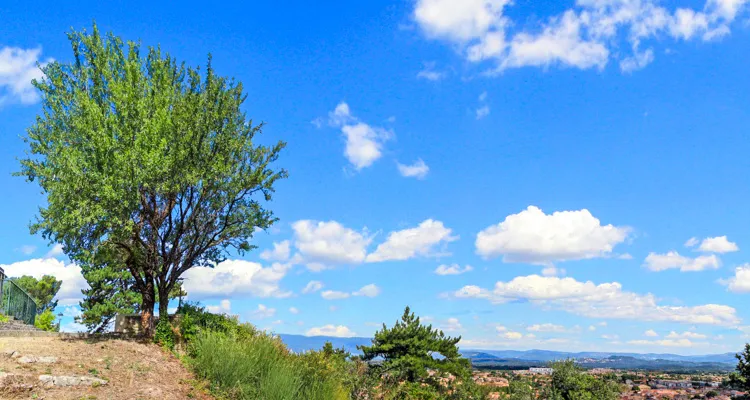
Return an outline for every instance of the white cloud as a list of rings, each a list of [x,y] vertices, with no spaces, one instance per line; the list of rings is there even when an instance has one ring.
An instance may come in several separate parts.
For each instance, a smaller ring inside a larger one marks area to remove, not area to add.
[[[70,323],[65,324],[60,327],[60,332],[69,333],[87,332],[89,330],[88,329],[85,325],[74,322],[70,322]]]
[[[374,284],[369,284],[352,293],[353,296],[374,297],[378,296],[381,292],[380,288]]]
[[[661,340],[655,340],[651,341],[647,340],[634,340],[626,342],[631,345],[647,346],[662,347],[679,347],[686,348],[693,347],[700,344],[692,342],[688,339],[665,339]]]
[[[730,26],[748,0],[707,0],[702,10],[679,8],[672,11],[663,6],[656,0],[573,0],[558,14],[535,19],[534,23],[524,20],[511,20],[505,12],[515,4],[509,0],[417,0],[414,9],[414,20],[428,38],[447,41],[459,49],[470,63],[491,60],[497,71],[527,66],[546,67],[553,66],[572,67],[581,69],[602,68],[612,59],[619,59],[620,68],[626,73],[641,68],[653,61],[654,51],[650,48],[643,51],[638,48],[649,39],[660,44],[665,36],[678,40],[714,40],[730,33]],[[632,53],[620,50],[631,47]]]
[[[366,249],[372,239],[368,236],[366,231],[362,233],[350,229],[335,221],[322,222],[307,220],[296,221],[292,226],[295,236],[294,244],[298,251],[302,262],[306,263],[307,267],[312,270],[320,270],[325,268],[329,265],[342,264],[357,264],[364,261],[367,253]]]
[[[21,252],[23,254],[28,256],[29,255],[30,255],[36,251],[36,246],[30,245],[24,245],[17,249],[17,250]]]
[[[700,334],[695,332],[689,331],[687,331],[680,333],[673,331],[672,331],[665,337],[668,339],[706,339],[708,335]]]
[[[324,287],[323,283],[319,281],[314,281],[307,282],[309,283],[302,290],[303,295],[304,294],[313,293],[318,291]]]
[[[490,110],[489,106],[485,105],[482,106],[476,109],[475,113],[476,115],[476,119],[478,120],[482,119],[490,114]]]
[[[281,242],[273,242],[273,250],[265,250],[261,252],[260,257],[262,259],[272,261],[278,261],[282,262],[287,261],[290,257],[291,250],[290,247],[290,243],[289,239]]]
[[[251,318],[258,319],[264,319],[273,317],[276,313],[276,308],[270,308],[260,303],[255,311],[251,312]]]
[[[434,255],[434,248],[443,242],[443,244],[457,240],[458,238],[451,235],[452,230],[444,226],[442,222],[429,219],[422,222],[418,227],[397,231],[391,232],[385,242],[380,244],[373,253],[369,254],[366,259],[367,262],[378,262],[396,260],[406,260],[418,256],[429,256]]]
[[[33,259],[0,266],[8,277],[19,277],[24,275],[28,275],[38,279],[45,275],[51,275],[63,282],[56,298],[59,302],[59,306],[76,305],[83,297],[81,290],[88,288],[88,284],[81,274],[81,268],[75,264],[66,264],[54,258],[46,258],[44,259]]]
[[[41,48],[29,49],[24,49],[13,47],[4,47],[0,49],[0,107],[11,103],[32,104],[40,100],[36,90],[31,83],[33,79],[40,79],[44,76],[37,63],[45,64],[53,60],[50,59],[44,61],[40,60]]]
[[[600,337],[606,340],[617,340],[619,339],[619,335],[613,334],[604,334]]]
[[[45,257],[49,258],[53,257],[57,257],[63,255],[64,255],[63,246],[60,244],[56,244],[46,253]]]
[[[64,317],[69,317],[73,318],[80,317],[82,314],[82,310],[77,306],[66,306],[62,312],[62,313]]]
[[[727,280],[721,280],[720,283],[726,285],[729,291],[737,293],[750,293],[750,264],[744,264],[739,266],[735,270],[735,275]]]
[[[429,62],[425,64],[424,69],[418,72],[417,77],[419,79],[423,79],[434,82],[439,81],[445,78],[446,74],[442,72],[435,70],[435,62]]]
[[[422,159],[418,159],[414,164],[410,165],[405,165],[397,162],[397,166],[400,174],[404,177],[411,177],[419,179],[424,179],[429,172],[429,167]]]
[[[693,247],[700,243],[699,239],[695,237],[692,237],[686,241],[684,245],[686,247]]]
[[[295,307],[290,307],[289,310],[290,313],[293,314],[299,314],[300,311]]]
[[[314,327],[310,329],[306,332],[306,336],[321,336],[344,337],[353,337],[357,334],[352,331],[347,327],[342,325],[335,326],[335,325],[330,324],[324,326],[318,327]]]
[[[683,272],[694,272],[720,268],[721,262],[716,255],[706,255],[693,258],[685,257],[680,255],[675,251],[671,251],[665,254],[649,253],[645,260],[644,265],[649,270],[658,272],[670,269],[678,269]]]
[[[224,299],[217,305],[210,305],[206,306],[206,310],[211,313],[216,314],[229,314],[231,310],[231,301],[228,299]]]
[[[455,332],[463,330],[463,327],[458,318],[448,318],[445,322],[445,323],[440,326],[440,329],[445,332]]]
[[[564,326],[548,323],[544,324],[537,324],[527,327],[527,331],[538,332],[553,332],[560,333],[567,332]]]
[[[591,318],[608,318],[718,325],[729,326],[738,324],[740,320],[734,308],[726,305],[710,304],[695,306],[679,306],[660,304],[653,294],[640,294],[623,290],[621,284],[616,282],[597,284],[590,281],[581,282],[572,278],[546,277],[535,275],[517,277],[507,282],[498,281],[492,291],[476,286],[465,286],[451,295],[456,298],[476,298],[485,299],[495,304],[501,304],[519,301],[526,301],[544,309],[556,309]]]
[[[525,262],[543,265],[558,261],[586,259],[610,255],[614,247],[625,240],[630,232],[630,228],[604,225],[587,210],[555,212],[549,216],[536,206],[530,206],[520,213],[507,216],[503,222],[486,228],[477,235],[476,244],[477,253],[486,258],[493,258],[502,255],[505,262]]]
[[[730,242],[727,238],[727,236],[721,236],[719,237],[707,238],[702,241],[698,249],[703,252],[718,253],[726,253],[739,251],[739,248],[736,243]]]
[[[644,332],[644,336],[651,337],[658,337],[659,335],[658,333],[653,330],[646,330],[648,331]]]
[[[434,273],[438,275],[457,275],[472,271],[473,269],[469,264],[464,267],[459,266],[461,265],[455,264],[450,265],[440,265],[435,269]]]
[[[195,300],[210,298],[233,297],[237,296],[268,297],[289,297],[291,293],[280,288],[279,283],[286,275],[290,267],[288,264],[275,263],[268,267],[264,267],[258,263],[241,260],[226,260],[213,267],[194,267],[184,273],[184,287],[190,299]]]
[[[371,165],[382,156],[383,143],[393,137],[393,133],[386,129],[372,126],[360,121],[352,115],[351,111],[347,103],[342,102],[338,104],[334,111],[329,114],[329,123],[333,126],[340,128],[346,142],[344,153],[349,162],[353,165],[356,170],[360,170]]]
[[[350,294],[346,292],[336,291],[331,290],[327,290],[322,292],[321,293],[321,297],[326,300],[338,300],[345,299],[350,297]]]

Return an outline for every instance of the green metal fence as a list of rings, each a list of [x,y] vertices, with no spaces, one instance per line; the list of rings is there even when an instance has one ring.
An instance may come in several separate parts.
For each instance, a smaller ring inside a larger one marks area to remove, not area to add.
[[[10,279],[6,279],[0,282],[0,293],[2,293],[2,310],[5,315],[14,317],[15,319],[20,320],[27,324],[32,325],[34,324],[37,311],[37,305],[30,295]]]

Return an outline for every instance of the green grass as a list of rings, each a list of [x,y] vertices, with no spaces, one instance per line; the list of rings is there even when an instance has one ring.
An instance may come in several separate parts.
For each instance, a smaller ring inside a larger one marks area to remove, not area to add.
[[[303,358],[290,353],[279,340],[261,333],[250,337],[237,338],[233,336],[207,331],[197,335],[191,345],[191,363],[196,373],[202,378],[210,382],[215,391],[231,399],[250,400],[260,399],[267,400],[325,400],[345,399],[349,396],[334,376],[326,376],[316,372],[313,366],[306,364]]]

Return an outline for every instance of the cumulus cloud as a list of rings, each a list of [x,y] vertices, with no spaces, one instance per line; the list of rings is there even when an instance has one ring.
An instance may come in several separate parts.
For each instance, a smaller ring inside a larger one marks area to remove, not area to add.
[[[361,121],[352,115],[348,103],[342,102],[329,114],[329,124],[335,127],[340,128],[346,142],[344,154],[347,159],[357,171],[370,166],[382,156],[382,149],[385,142],[394,136],[392,131],[383,128],[375,127]]]
[[[560,333],[567,332],[564,326],[548,323],[544,324],[537,324],[527,327],[527,330],[533,332],[551,332]]]
[[[440,325],[440,329],[445,332],[455,332],[463,330],[463,327],[459,320],[459,319],[452,317],[453,318],[448,318],[444,323]]]
[[[378,296],[381,292],[381,290],[377,285],[373,284],[369,284],[352,293],[353,296],[374,297]]]
[[[64,253],[63,246],[60,244],[56,244],[47,252],[48,253],[44,256],[48,258],[52,257],[56,257],[60,256],[65,254]]]
[[[6,104],[16,103],[25,104],[33,104],[39,100],[39,96],[31,81],[35,79],[40,79],[44,76],[37,63],[43,65],[52,61],[51,59],[45,60],[41,60],[41,48],[29,49],[25,49],[14,47],[4,47],[0,49],[0,107]]]
[[[350,293],[346,292],[329,290],[321,292],[321,297],[327,300],[340,300],[349,298],[350,296],[373,297],[377,297],[381,293],[381,289],[377,285],[373,284],[368,285],[364,286],[358,290]]]
[[[66,264],[59,260],[52,258],[47,258],[43,259],[34,259],[0,266],[8,277],[19,277],[24,275],[28,275],[38,279],[45,275],[51,275],[63,282],[56,298],[61,306],[74,305],[81,301],[83,297],[81,290],[89,288],[88,284],[81,274],[81,268],[75,264]]]
[[[651,337],[658,337],[659,335],[658,333],[653,330],[646,330],[648,331],[644,332],[644,336]]]
[[[313,293],[318,291],[322,289],[324,285],[323,284],[322,282],[313,280],[315,281],[313,281],[308,282],[308,283],[302,290],[303,295],[304,294]]]
[[[353,337],[357,334],[350,330],[347,326],[337,325],[337,326],[330,324],[324,326],[318,327],[314,327],[310,329],[306,332],[306,336],[321,336],[344,337]]]
[[[365,260],[368,246],[372,239],[368,236],[366,231],[360,232],[350,229],[335,221],[322,222],[309,220],[300,220],[292,224],[295,238],[293,242],[299,253],[297,258],[311,270],[318,271],[326,268],[331,265],[346,264],[358,264]]]
[[[687,331],[680,333],[673,331],[672,331],[665,337],[668,339],[706,339],[708,335],[700,334],[695,332],[689,331]]]
[[[279,283],[286,275],[290,268],[288,264],[275,263],[268,267],[264,267],[258,263],[241,260],[226,260],[213,267],[194,267],[184,273],[184,287],[190,299],[195,300],[214,298],[239,297],[243,296],[264,298],[271,297],[281,298],[290,296],[291,292],[280,289]]]
[[[632,340],[627,342],[628,344],[633,345],[645,346],[654,347],[680,347],[685,348],[694,347],[700,345],[706,345],[706,343],[695,343],[688,339],[664,339],[662,340]]]
[[[722,284],[726,285],[729,291],[737,293],[750,293],[750,264],[744,264],[735,268],[735,275],[728,279],[718,281]]]
[[[472,271],[473,269],[469,264],[464,267],[459,266],[461,265],[455,264],[449,265],[441,265],[436,268],[434,273],[438,275],[457,275]]]
[[[702,252],[717,253],[726,253],[739,251],[739,248],[737,244],[728,240],[726,236],[722,236],[718,237],[706,238],[700,243],[698,250]],[[693,238],[687,242],[692,243],[691,247],[697,245],[697,240],[694,242],[690,242]]]
[[[300,311],[295,307],[290,307],[289,310],[290,313],[293,314],[299,314]]]
[[[260,257],[262,259],[272,261],[278,261],[282,262],[287,261],[290,257],[291,250],[290,247],[290,241],[288,240],[276,243],[277,242],[273,243],[273,249],[268,249],[261,252]]]
[[[276,308],[270,308],[260,303],[255,311],[251,312],[251,318],[258,319],[264,319],[273,317],[276,313]]]
[[[424,34],[431,39],[447,41],[458,49],[469,62],[491,61],[498,72],[511,68],[560,66],[584,69],[603,69],[611,59],[619,59],[621,69],[627,73],[644,67],[654,60],[654,50],[648,46],[650,40],[657,43],[666,37],[676,40],[715,40],[730,33],[730,25],[746,5],[747,0],[707,0],[703,9],[695,10],[683,7],[672,10],[662,6],[657,0],[579,0],[572,3],[558,14],[539,19],[537,23],[531,24],[523,20],[511,20],[506,11],[515,4],[509,0],[416,0],[413,17]],[[632,53],[620,50],[624,48],[632,48]]]
[[[424,179],[429,172],[429,167],[422,159],[418,159],[415,163],[410,165],[405,165],[397,162],[397,165],[399,172],[403,177],[411,177],[419,179]]]
[[[385,242],[380,244],[373,253],[369,254],[366,259],[367,262],[377,262],[397,260],[405,260],[419,256],[429,256],[434,255],[436,246],[457,240],[459,238],[451,235],[452,230],[445,227],[441,221],[429,219],[422,222],[418,227],[397,231],[391,232],[388,236]]]
[[[207,311],[214,314],[229,314],[231,310],[231,301],[228,299],[224,299],[217,305],[207,305],[206,308]]]
[[[350,297],[350,294],[346,292],[336,291],[331,290],[328,290],[321,292],[321,296],[323,299],[330,300],[338,300],[345,299]]]
[[[487,259],[502,256],[504,262],[523,262],[544,265],[555,262],[609,256],[616,245],[625,241],[630,232],[630,228],[604,225],[587,210],[554,212],[548,215],[534,205],[519,213],[507,216],[503,222],[480,231],[476,239],[476,252]]]
[[[722,264],[716,255],[705,255],[694,258],[684,257],[675,251],[671,251],[665,254],[649,253],[645,260],[644,265],[649,270],[658,272],[670,269],[678,269],[682,272],[693,272],[719,268]]]
[[[457,298],[473,298],[484,299],[496,304],[501,304],[520,301],[528,302],[544,309],[562,310],[574,314],[592,318],[608,318],[624,319],[732,326],[740,322],[735,309],[727,305],[709,304],[694,306],[680,306],[661,304],[653,294],[640,294],[623,290],[622,285],[616,282],[597,284],[590,281],[582,282],[569,277],[565,278],[532,275],[517,277],[508,282],[498,281],[491,290],[472,285],[463,287],[449,296]]]

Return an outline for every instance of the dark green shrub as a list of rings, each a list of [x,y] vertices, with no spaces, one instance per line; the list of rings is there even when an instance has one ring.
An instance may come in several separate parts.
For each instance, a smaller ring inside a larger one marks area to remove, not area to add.
[[[171,324],[167,318],[160,318],[155,330],[153,338],[154,342],[162,346],[171,350],[175,348],[176,339],[174,331]]]

